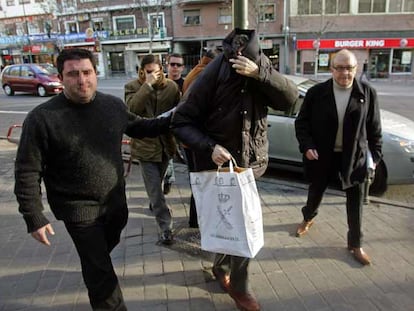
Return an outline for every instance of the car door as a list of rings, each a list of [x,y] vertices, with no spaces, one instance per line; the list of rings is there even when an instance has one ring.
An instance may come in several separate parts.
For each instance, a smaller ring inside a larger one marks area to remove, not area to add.
[[[269,151],[270,166],[282,166],[286,165],[297,166],[302,166],[302,156],[299,150],[298,143],[295,134],[294,122],[297,114],[297,110],[304,98],[299,98],[292,110],[287,112],[283,111],[279,111],[269,108],[268,117],[268,129]]]
[[[7,75],[7,82],[14,91],[18,90],[18,88],[20,84],[20,66],[13,66],[4,74]]]
[[[20,83],[21,87],[20,91],[28,92],[32,93],[36,92],[36,75],[32,68],[30,66],[26,65],[22,65],[21,67],[20,76]]]

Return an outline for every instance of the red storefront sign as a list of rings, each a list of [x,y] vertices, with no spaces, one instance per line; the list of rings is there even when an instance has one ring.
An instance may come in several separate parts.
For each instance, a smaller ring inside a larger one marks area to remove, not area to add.
[[[319,49],[344,49],[342,48],[351,49],[367,49],[390,48],[414,48],[414,38],[371,38],[367,39],[319,39]],[[315,49],[318,45],[318,40],[314,39],[309,39],[303,40],[299,39],[301,40],[297,40],[296,45],[297,50],[304,50]]]

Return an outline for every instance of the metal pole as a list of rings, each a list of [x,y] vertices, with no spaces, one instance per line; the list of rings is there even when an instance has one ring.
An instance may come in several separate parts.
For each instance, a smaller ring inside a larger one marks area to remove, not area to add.
[[[232,8],[233,12],[233,28],[248,29],[248,0],[235,0],[231,2],[234,4]]]
[[[288,23],[289,18],[288,15],[288,1],[284,1],[283,23],[284,39],[284,71],[285,75],[290,73],[289,64],[289,45],[288,47],[289,41],[289,33],[290,29]]]
[[[22,2],[23,8],[23,12],[25,23],[26,32],[28,44],[29,46],[29,63],[33,63],[32,52],[31,42],[29,34],[29,30],[27,18],[26,16],[25,5],[24,1]]]

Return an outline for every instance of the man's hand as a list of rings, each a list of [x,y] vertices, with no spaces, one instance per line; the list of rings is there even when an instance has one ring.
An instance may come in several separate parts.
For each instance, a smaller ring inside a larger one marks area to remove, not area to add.
[[[317,150],[315,149],[308,149],[305,154],[306,158],[309,160],[318,160],[319,156]]]
[[[240,55],[236,57],[238,58],[232,58],[229,60],[232,64],[233,62],[232,68],[234,68],[238,74],[257,79],[259,78],[259,70],[258,65],[249,59],[244,56]]]
[[[160,78],[160,75],[163,74],[161,70],[157,70],[150,73],[146,72],[145,71],[146,77],[146,83],[150,84],[152,86],[157,83],[157,82]]]
[[[52,224],[48,224],[44,226],[31,233],[32,237],[42,243],[49,246],[51,245],[50,241],[48,240],[47,233],[52,235],[56,234],[55,233],[51,225]]]
[[[229,151],[220,145],[216,144],[214,148],[213,152],[211,156],[212,160],[217,166],[221,166],[226,162],[230,160],[231,160],[231,154],[228,152]]]

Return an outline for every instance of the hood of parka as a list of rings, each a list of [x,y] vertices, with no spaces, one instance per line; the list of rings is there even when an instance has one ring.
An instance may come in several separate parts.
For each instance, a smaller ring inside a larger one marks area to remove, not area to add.
[[[242,55],[248,58],[258,64],[260,57],[260,50],[259,43],[257,39],[255,30],[248,30],[236,28],[223,40],[223,50],[224,54],[227,59],[235,58],[237,54],[232,45],[233,40],[236,35],[241,34],[247,35],[249,39],[246,46],[242,51]]]

